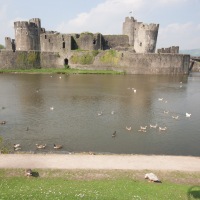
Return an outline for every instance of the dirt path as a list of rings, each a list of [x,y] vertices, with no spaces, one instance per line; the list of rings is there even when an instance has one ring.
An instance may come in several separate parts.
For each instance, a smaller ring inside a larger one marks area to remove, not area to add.
[[[0,168],[40,168],[63,169],[122,169],[145,170],[145,169],[152,170],[168,170],[173,171],[171,170],[186,171],[200,171],[200,157],[173,156],[158,156],[150,155],[152,156],[140,155],[81,155],[77,154],[73,155],[43,154],[0,154]]]

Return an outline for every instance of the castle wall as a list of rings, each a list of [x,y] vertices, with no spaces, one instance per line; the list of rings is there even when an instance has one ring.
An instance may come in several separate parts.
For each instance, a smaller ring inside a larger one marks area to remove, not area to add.
[[[85,33],[78,34],[74,34],[73,37],[74,42],[75,44],[73,46],[73,51],[74,49],[89,50],[96,50],[104,48],[102,46],[102,35],[98,33],[99,34],[94,34],[85,32]]]
[[[5,40],[5,48],[6,50],[10,50],[15,51],[16,47],[15,49],[15,40],[10,38],[11,37],[6,37]]]
[[[103,35],[103,50],[110,49],[123,48],[127,48],[128,50],[129,46],[129,39],[127,35]]]
[[[116,52],[115,56],[109,57],[108,51],[103,51],[97,55],[93,63],[94,64],[87,65],[75,64],[69,63],[70,67],[73,68],[83,69],[100,70],[113,70],[118,71],[125,72],[128,74],[169,74],[174,75],[178,74],[181,75],[188,74],[189,72],[190,57],[189,55],[177,54],[153,54],[133,53],[126,51],[116,51]],[[109,55],[114,55],[113,53]]]
[[[66,52],[71,50],[72,48],[72,39],[71,35],[67,34],[62,34],[55,32],[45,32],[41,34],[40,33],[41,50],[41,51],[48,52]]]
[[[133,53],[126,51],[117,51],[114,57],[105,56],[105,54],[109,53],[109,50],[100,52],[94,59],[94,60],[90,65],[72,64],[69,59],[73,56],[73,53],[66,55],[59,55],[59,53],[48,52],[26,51],[15,51],[17,52],[1,50],[0,53],[0,69],[20,69],[43,68],[64,68],[64,59],[68,59],[71,68],[87,69],[98,70],[112,70],[125,72],[128,74],[184,74],[188,74],[189,72],[190,56],[181,54],[147,54]]]
[[[179,46],[173,46],[171,47],[158,49],[157,52],[158,53],[179,53]]]
[[[23,69],[42,68],[56,68],[63,67],[63,58],[62,60],[58,53],[44,52],[41,53],[37,51],[14,51],[16,52],[11,51],[3,50],[5,51],[0,51],[0,69]]]

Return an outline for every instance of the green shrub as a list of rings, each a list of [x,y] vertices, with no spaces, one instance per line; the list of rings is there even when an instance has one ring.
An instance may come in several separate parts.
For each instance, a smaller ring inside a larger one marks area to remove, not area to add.
[[[101,56],[100,61],[104,63],[110,63],[116,65],[118,64],[120,58],[120,54],[115,50],[109,50],[105,52],[103,56]]]
[[[94,55],[93,57],[92,53],[88,52],[83,52],[79,54],[77,53],[75,53],[70,59],[71,63],[74,64],[79,64],[83,65],[92,64],[94,60]]]
[[[0,44],[0,49],[5,49],[4,45]]]

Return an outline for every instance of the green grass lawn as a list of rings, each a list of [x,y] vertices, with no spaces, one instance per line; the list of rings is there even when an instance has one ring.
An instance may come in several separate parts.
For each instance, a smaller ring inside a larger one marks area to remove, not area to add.
[[[33,171],[38,172],[38,176],[32,177],[24,177],[24,169],[0,169],[0,199],[16,200],[20,199],[51,200],[62,200],[75,200],[82,199],[93,200],[97,199],[102,200],[137,200],[141,199],[154,200],[199,199],[200,195],[200,184],[200,173],[163,172],[155,172],[161,179],[163,183],[151,183],[144,179],[144,175],[147,171],[132,171],[114,170],[116,171],[108,170],[42,170],[38,169]]]
[[[71,74],[124,74],[124,72],[120,72],[109,70],[84,70],[76,69],[54,68],[42,68],[40,69],[20,69],[22,70],[14,69],[0,69],[0,73],[50,73],[48,74],[54,73]]]

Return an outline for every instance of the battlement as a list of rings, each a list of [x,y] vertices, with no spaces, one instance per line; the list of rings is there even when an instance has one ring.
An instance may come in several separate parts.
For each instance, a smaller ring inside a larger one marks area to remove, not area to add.
[[[136,22],[138,21],[133,18],[135,17],[126,17],[125,20],[125,22]]]
[[[147,24],[141,23],[140,26],[145,29],[147,30],[156,31],[158,30],[159,26],[159,24],[155,24],[151,23],[152,24]]]
[[[14,28],[28,28],[29,24],[29,22],[25,21],[17,21],[15,22],[14,23]]]

